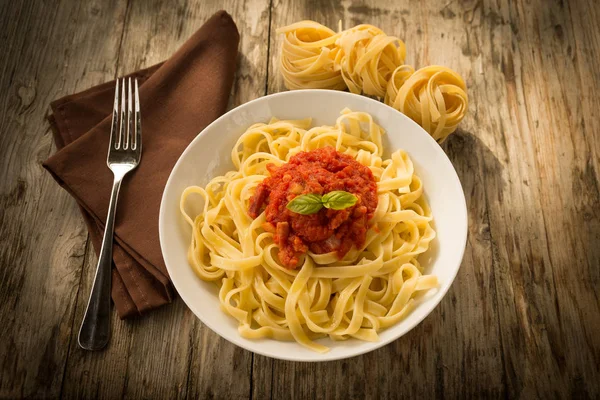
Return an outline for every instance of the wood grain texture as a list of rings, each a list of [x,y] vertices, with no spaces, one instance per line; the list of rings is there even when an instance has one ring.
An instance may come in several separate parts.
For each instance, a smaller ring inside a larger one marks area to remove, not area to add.
[[[0,398],[33,397],[100,398],[312,398],[487,397],[598,398],[600,394],[600,155],[600,83],[600,7],[592,0],[485,0],[449,1],[387,0],[295,1],[289,0],[137,2],[64,0],[55,2],[0,2],[0,263]],[[462,73],[470,92],[469,114],[443,146],[460,176],[469,211],[469,237],[461,270],[447,295],[431,315],[402,338],[374,352],[348,360],[317,364],[284,362],[252,354],[225,341],[200,323],[180,300],[137,320],[121,321],[114,315],[112,339],[108,350],[94,354],[78,349],[76,338],[97,262],[75,204],[39,165],[55,149],[44,118],[49,101],[165,59],[212,14],[223,7],[233,16],[241,35],[238,68],[230,102],[230,108],[265,94],[286,90],[278,70],[280,39],[274,29],[299,20],[310,18],[336,29],[339,20],[346,27],[369,22],[406,41],[408,63],[417,66],[444,64]]]
[[[110,30],[125,10],[116,3],[107,3],[107,16],[93,13],[102,1],[83,2],[10,2],[4,2],[3,25],[8,28],[3,38],[0,102],[0,164],[0,235],[2,242],[0,250],[0,364],[2,368],[0,383],[0,398],[29,397],[57,397],[60,393],[73,323],[73,315],[87,240],[87,233],[74,202],[40,166],[53,149],[52,138],[44,118],[50,101],[58,97],[99,83],[114,76],[115,49],[119,42],[109,35],[102,41],[94,40],[99,34]]]

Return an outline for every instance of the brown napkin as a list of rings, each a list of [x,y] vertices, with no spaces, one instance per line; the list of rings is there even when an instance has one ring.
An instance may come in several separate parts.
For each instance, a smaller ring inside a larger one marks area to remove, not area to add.
[[[166,62],[132,74],[139,79],[143,138],[143,153],[139,167],[127,176],[121,188],[116,218],[112,296],[120,318],[134,316],[172,301],[173,291],[161,253],[158,230],[158,219],[161,196],[171,170],[181,153],[196,135],[211,122],[225,112],[234,76],[239,36],[235,23],[226,12],[220,11],[213,16]],[[113,177],[106,164],[115,83],[109,82],[82,92],[54,101],[51,105],[53,115],[49,117],[58,151],[45,162],[44,166],[63,187],[76,199],[82,210],[95,250],[99,252],[102,233],[107,214]]]

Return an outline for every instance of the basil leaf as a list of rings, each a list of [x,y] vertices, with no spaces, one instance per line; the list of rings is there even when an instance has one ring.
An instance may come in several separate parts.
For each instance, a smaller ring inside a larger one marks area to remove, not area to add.
[[[308,215],[317,213],[323,206],[322,200],[320,195],[316,194],[307,194],[305,195],[297,196],[287,204],[286,208],[296,213],[304,215]]]
[[[330,209],[338,210],[342,210],[346,208],[351,207],[357,203],[357,197],[351,193],[344,191],[333,191],[326,194],[322,197],[323,206]]]

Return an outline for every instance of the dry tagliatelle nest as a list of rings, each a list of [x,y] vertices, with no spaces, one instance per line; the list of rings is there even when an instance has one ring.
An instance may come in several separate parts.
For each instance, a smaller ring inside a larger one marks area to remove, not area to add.
[[[303,21],[277,29],[278,33],[284,34],[281,57],[281,70],[287,88],[291,90],[312,88],[317,89],[348,90],[353,93],[377,97],[418,123],[438,142],[444,141],[456,128],[465,115],[468,105],[468,99],[465,82],[459,74],[449,68],[437,65],[427,66],[415,71],[413,67],[405,64],[406,49],[403,41],[387,34],[373,25],[364,24],[336,32],[314,21]]]

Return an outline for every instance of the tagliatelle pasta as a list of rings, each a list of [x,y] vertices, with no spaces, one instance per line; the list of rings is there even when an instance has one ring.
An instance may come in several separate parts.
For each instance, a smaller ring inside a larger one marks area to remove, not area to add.
[[[188,259],[192,268],[201,279],[214,282],[220,287],[219,296],[222,309],[238,321],[240,334],[247,338],[272,338],[278,340],[293,340],[315,351],[323,352],[329,349],[314,340],[328,335],[333,341],[354,338],[369,341],[378,341],[378,331],[397,323],[410,312],[416,294],[436,287],[438,283],[435,276],[425,274],[418,261],[419,256],[427,251],[434,236],[431,212],[423,196],[423,184],[415,174],[411,158],[402,150],[394,152],[389,159],[383,159],[382,130],[367,113],[344,110],[335,125],[310,127],[310,120],[289,121],[277,120],[253,125],[244,132],[232,150],[232,161],[235,169],[212,179],[205,187],[189,186],[182,194],[179,209],[192,230]],[[369,225],[364,244],[359,248],[354,247],[340,260],[335,252],[316,254],[311,251],[301,257],[298,269],[289,269],[280,262],[273,232],[265,229],[265,211],[254,219],[248,214],[249,202],[259,184],[269,175],[267,164],[281,166],[296,154],[330,146],[360,163],[369,168],[376,182],[377,206]],[[203,211],[197,215],[190,215],[185,207],[192,202],[203,202]]]
[[[303,21],[278,30],[285,35],[282,46],[281,67],[286,85],[290,89],[298,89],[313,88],[339,90],[344,90],[346,86],[339,70],[334,65],[334,60],[339,50],[334,44],[339,35],[322,25],[312,21]]]
[[[448,135],[456,130],[457,126],[464,116],[468,106],[468,97],[466,91],[466,86],[459,74],[444,66],[428,66],[409,74],[410,68],[402,66],[394,72],[394,77],[391,81],[393,88],[388,85],[388,96],[384,101],[389,105],[398,110],[421,125],[435,140],[442,142]],[[401,81],[402,83],[397,90],[393,79]]]
[[[400,89],[408,79],[413,75],[415,71],[413,67],[409,65],[401,65],[396,68],[392,73],[390,80],[388,82],[384,99],[384,103],[393,107],[397,109],[396,101],[399,100],[398,93]]]
[[[370,25],[360,25],[342,32],[336,42],[340,50],[337,55],[336,68],[340,69],[345,82],[350,91],[357,94],[363,93],[369,95],[381,97],[385,95],[387,83],[396,67],[404,62],[406,52],[404,43],[397,38],[387,35],[377,27]]]
[[[406,51],[404,42],[397,38],[386,34],[380,29],[371,25],[359,25],[336,33],[332,30],[314,21],[302,21],[276,30],[284,36],[281,58],[281,72],[288,89],[321,89],[348,90],[354,93],[378,97],[419,124],[439,142],[445,140],[450,133],[454,132],[466,113],[468,106],[468,98],[464,81],[457,73],[446,67],[440,66],[428,66],[415,71],[413,67],[405,64]]]

